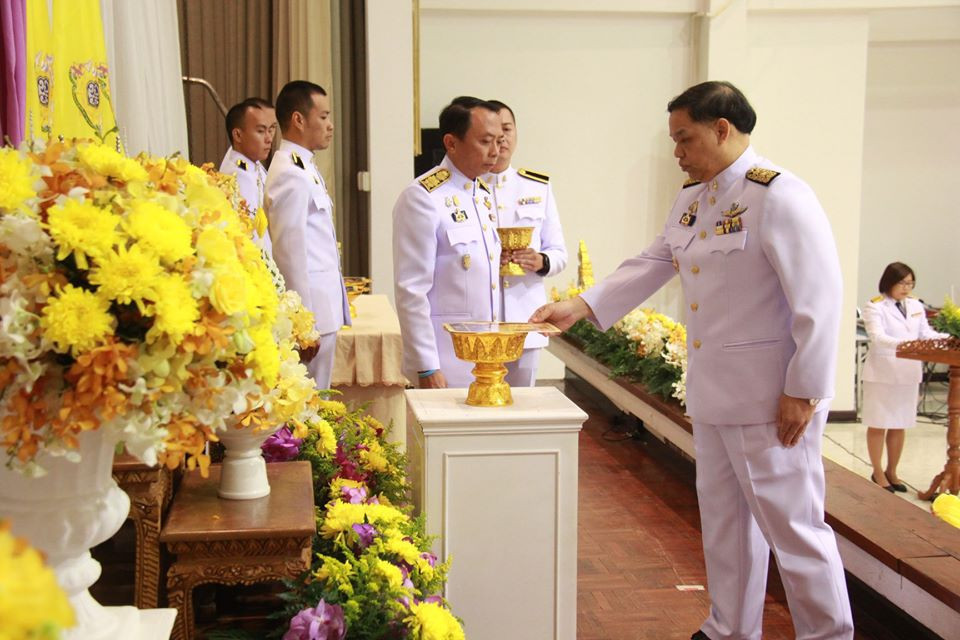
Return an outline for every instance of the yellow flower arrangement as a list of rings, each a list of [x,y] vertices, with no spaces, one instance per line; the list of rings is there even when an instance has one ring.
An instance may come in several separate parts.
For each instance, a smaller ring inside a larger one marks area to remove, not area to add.
[[[462,628],[451,612],[435,602],[422,602],[411,606],[411,613],[406,621],[412,632],[411,639],[416,640],[464,640],[465,636]]]
[[[271,272],[251,238],[250,222],[236,210],[240,200],[220,175],[191,165],[182,158],[131,158],[99,144],[84,141],[53,143],[0,151],[0,309],[4,309],[4,332],[0,340],[0,439],[10,464],[28,472],[41,473],[36,456],[44,450],[63,455],[75,446],[78,432],[109,428],[130,451],[148,463],[159,461],[173,467],[184,461],[205,470],[209,462],[202,450],[223,429],[245,427],[268,429],[287,423],[301,430],[318,419],[319,403],[311,380],[296,351],[316,339],[312,317],[296,297],[277,291]]]
[[[75,624],[74,614],[65,594],[59,585],[52,570],[45,566],[40,553],[12,535],[7,524],[0,521],[0,622],[0,640],[54,639],[60,637],[60,631]]]

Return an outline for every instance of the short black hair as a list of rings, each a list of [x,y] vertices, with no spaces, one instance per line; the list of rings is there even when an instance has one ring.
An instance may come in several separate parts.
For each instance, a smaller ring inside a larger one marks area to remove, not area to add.
[[[265,99],[257,97],[250,97],[231,107],[228,111],[225,118],[226,130],[230,144],[233,145],[232,131],[237,128],[242,128],[245,115],[249,109],[255,108],[259,109],[266,108],[273,108],[272,103]]]
[[[505,103],[499,100],[492,99],[486,101],[495,107],[497,112],[505,109],[510,112],[515,124],[516,124],[516,117],[511,107]]]
[[[729,81],[708,81],[689,88],[668,103],[667,111],[671,113],[680,109],[686,109],[694,122],[711,122],[720,118],[725,118],[735,126],[740,133],[751,134],[757,121],[756,113],[743,93]]]
[[[893,262],[886,267],[880,279],[878,287],[880,294],[889,295],[895,285],[909,275],[916,281],[916,277],[914,272],[911,267],[901,262]]]
[[[439,118],[439,129],[441,140],[448,132],[462,141],[470,127],[471,121],[471,111],[475,108],[482,108],[497,113],[499,109],[493,103],[471,96],[459,96],[451,101],[441,112]]]
[[[305,116],[309,113],[313,105],[313,98],[314,94],[327,95],[326,91],[319,85],[308,81],[296,80],[287,83],[281,90],[277,98],[276,114],[281,130],[285,130],[289,127],[294,112],[299,112]]]

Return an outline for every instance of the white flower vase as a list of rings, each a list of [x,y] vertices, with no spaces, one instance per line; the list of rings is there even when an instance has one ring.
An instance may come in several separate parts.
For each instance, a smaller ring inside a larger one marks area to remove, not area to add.
[[[45,554],[75,612],[76,625],[63,634],[64,640],[95,640],[168,637],[176,610],[141,611],[133,607],[104,607],[93,598],[88,589],[101,575],[101,565],[91,556],[90,548],[113,537],[128,515],[130,500],[111,477],[116,438],[100,431],[82,433],[78,438],[81,459],[79,463],[41,453],[37,461],[47,472],[43,477],[29,477],[0,465],[0,517],[10,522],[13,533],[26,539]],[[143,617],[143,613],[160,614]]]
[[[260,447],[266,439],[280,427],[256,430],[251,426],[238,429],[229,425],[226,430],[219,432],[218,436],[224,447],[224,453],[218,494],[221,498],[235,500],[246,500],[259,498],[269,495],[270,489],[266,471],[266,464]]]

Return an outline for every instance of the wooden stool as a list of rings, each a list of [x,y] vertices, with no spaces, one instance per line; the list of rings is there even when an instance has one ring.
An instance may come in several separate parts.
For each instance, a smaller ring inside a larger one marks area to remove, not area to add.
[[[179,610],[172,636],[173,640],[193,640],[195,632],[192,593],[193,588],[201,584],[246,585],[264,581],[296,578],[309,567],[312,539],[315,532],[312,473],[308,461],[268,463],[267,472],[272,494],[252,500],[221,500],[217,494],[221,465],[212,465],[207,480],[196,471],[185,474],[160,536],[168,551],[176,556],[167,573],[168,603]]]
[[[164,513],[172,497],[172,472],[164,466],[148,466],[129,454],[125,452],[115,456],[112,473],[118,485],[130,497],[130,510],[128,516],[134,523],[136,537],[134,599],[135,606],[140,609],[153,609],[158,607],[161,569],[160,546],[159,537]]]

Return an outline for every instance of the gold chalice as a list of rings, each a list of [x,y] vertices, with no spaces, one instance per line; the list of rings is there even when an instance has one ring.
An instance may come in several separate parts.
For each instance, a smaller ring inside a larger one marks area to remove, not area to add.
[[[499,227],[497,231],[500,237],[502,249],[513,251],[526,248],[531,244],[534,227]],[[520,265],[511,261],[501,267],[500,272],[501,276],[522,276],[526,273]]]
[[[536,332],[555,334],[560,332],[557,328],[547,323],[540,324],[500,322],[463,322],[444,324],[444,329],[451,333],[455,354],[459,359],[476,363],[472,371],[475,378],[469,388],[466,403],[473,406],[490,407],[508,406],[513,403],[509,384],[504,379],[507,373],[505,363],[518,359],[522,353],[527,332]]]
[[[351,318],[357,318],[357,313],[354,304],[354,300],[361,294],[369,293],[371,282],[370,278],[364,277],[357,277],[349,276],[343,278],[344,285],[347,295]]]

